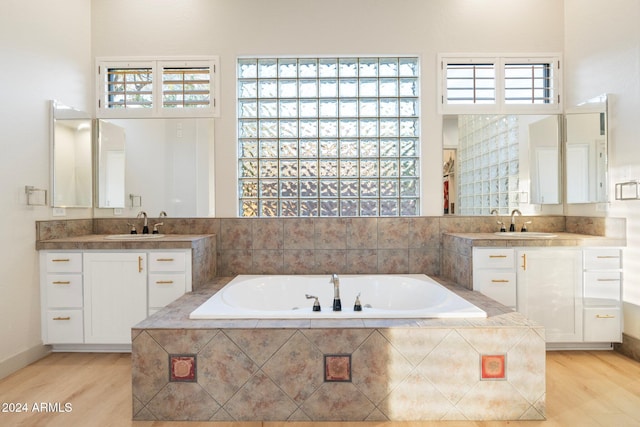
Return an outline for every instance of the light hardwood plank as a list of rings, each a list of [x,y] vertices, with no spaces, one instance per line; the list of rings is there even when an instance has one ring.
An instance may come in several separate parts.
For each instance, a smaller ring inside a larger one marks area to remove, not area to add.
[[[0,402],[3,406],[12,404],[27,405],[27,412],[15,413],[0,412],[0,426],[49,427],[213,427],[349,427],[561,427],[578,425],[582,427],[628,427],[640,425],[640,363],[612,351],[558,351],[547,353],[547,421],[502,421],[344,422],[319,423],[309,422],[247,422],[227,423],[158,421],[136,422],[131,420],[131,369],[130,354],[54,353],[0,381]],[[71,403],[71,412],[65,412],[65,403]],[[37,412],[41,409],[52,409],[56,412]]]

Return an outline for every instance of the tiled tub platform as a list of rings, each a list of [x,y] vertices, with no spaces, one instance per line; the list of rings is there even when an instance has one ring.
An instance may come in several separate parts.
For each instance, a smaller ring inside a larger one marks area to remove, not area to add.
[[[187,315],[232,278],[217,278],[215,282],[185,296],[136,326],[132,331],[133,420],[302,421],[469,420],[542,420],[545,413],[545,345],[543,328],[512,312],[480,294],[454,286],[449,287],[487,312],[488,319],[344,320],[190,320]]]

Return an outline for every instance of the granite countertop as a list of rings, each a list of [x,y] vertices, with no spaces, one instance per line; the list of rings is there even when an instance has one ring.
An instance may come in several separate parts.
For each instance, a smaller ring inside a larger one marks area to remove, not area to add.
[[[476,291],[471,291],[441,277],[431,277],[435,280],[483,310],[487,313],[487,318],[419,319],[275,319],[226,319],[216,320],[194,319],[189,318],[190,313],[202,304],[229,282],[234,277],[218,277],[197,290],[186,294],[133,327],[134,330],[155,329],[206,329],[229,328],[248,329],[263,328],[417,328],[427,327],[432,328],[452,327],[459,328],[506,327],[523,327],[527,328],[540,325],[528,319],[520,313],[514,311]]]
[[[443,233],[457,239],[467,240],[473,246],[544,246],[578,246],[582,247],[593,246],[626,246],[626,242],[624,238],[619,238],[562,232],[551,232],[557,236],[548,238],[512,236],[501,236],[494,233],[450,233]],[[526,235],[526,233],[521,234]]]
[[[109,235],[90,234],[92,235],[87,235],[36,241],[36,250],[43,250],[95,249],[162,249],[191,248],[200,241],[208,239],[215,239],[215,235],[211,234],[166,234],[162,237],[137,240],[110,240],[105,238]]]

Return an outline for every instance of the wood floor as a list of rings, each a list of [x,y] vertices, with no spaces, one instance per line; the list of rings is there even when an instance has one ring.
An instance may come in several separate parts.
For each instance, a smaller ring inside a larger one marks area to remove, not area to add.
[[[612,351],[547,352],[547,421],[430,422],[384,423],[377,422],[347,423],[293,423],[271,422],[216,423],[198,422],[131,422],[130,354],[57,353],[49,356],[0,381],[0,426],[15,427],[19,426],[102,427],[262,427],[315,427],[319,426],[362,427],[429,427],[433,426],[456,427],[490,427],[513,426],[539,427],[572,426],[588,427],[592,426],[619,427],[640,425],[640,363]],[[26,412],[15,412],[20,409],[24,410],[26,405]]]

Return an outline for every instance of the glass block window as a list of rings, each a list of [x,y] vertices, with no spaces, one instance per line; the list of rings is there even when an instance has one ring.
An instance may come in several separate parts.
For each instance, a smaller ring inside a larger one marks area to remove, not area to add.
[[[458,180],[459,213],[463,215],[490,215],[491,210],[496,209],[502,215],[509,215],[511,210],[519,207],[519,149],[519,123],[517,115],[460,115],[458,119],[459,145],[457,153],[459,179]]]
[[[419,214],[419,62],[417,57],[340,58],[240,58],[237,65],[239,215],[243,217],[261,217],[410,216]]]

